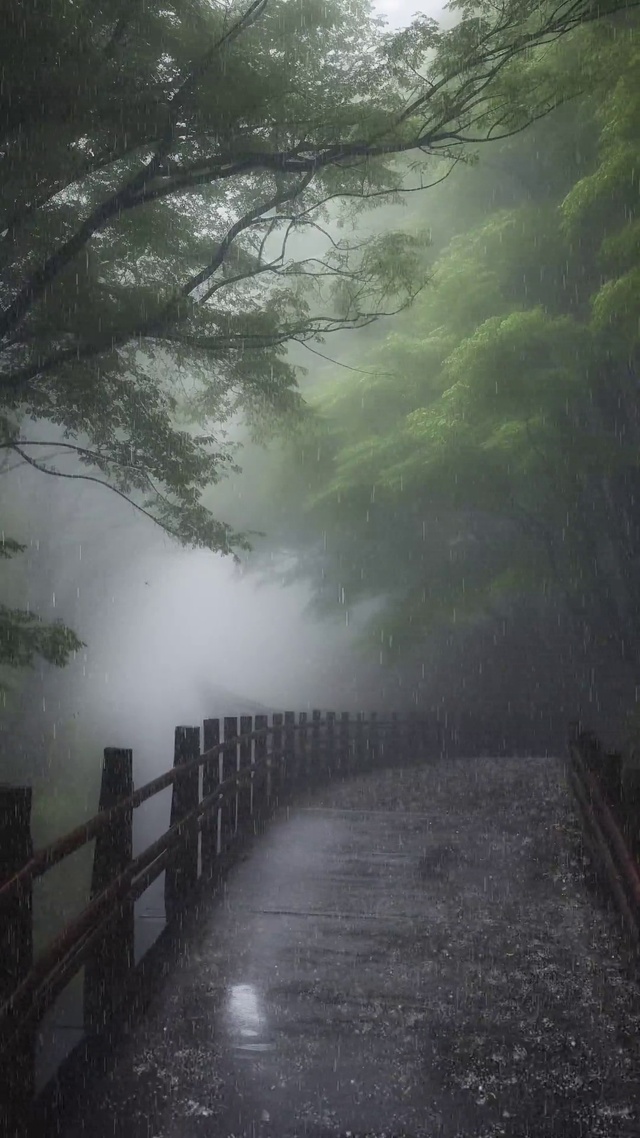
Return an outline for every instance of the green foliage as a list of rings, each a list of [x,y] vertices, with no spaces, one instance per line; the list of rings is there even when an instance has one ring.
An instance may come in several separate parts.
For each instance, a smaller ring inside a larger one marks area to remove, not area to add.
[[[613,280],[606,281],[593,300],[593,321],[595,329],[607,329],[615,333],[631,352],[640,342],[640,265],[636,265],[628,272]],[[631,252],[627,247],[626,256]]]
[[[53,665],[64,666],[72,654],[85,645],[62,621],[45,622],[38,615],[27,610],[0,604],[0,669],[31,667],[35,656],[40,656]],[[0,546],[0,557],[6,559],[24,551],[27,546],[3,534]],[[0,691],[6,690],[6,686],[0,676]]]
[[[597,644],[612,642],[631,659],[640,659],[640,513],[640,406],[637,377],[640,298],[637,229],[637,159],[640,124],[635,23],[618,35],[608,24],[573,35],[503,72],[501,91],[519,111],[541,97],[561,103],[577,94],[582,66],[589,83],[570,115],[543,119],[531,132],[502,146],[497,165],[489,154],[487,170],[529,170],[507,209],[486,192],[483,212],[463,231],[455,210],[473,197],[479,172],[488,191],[492,183],[483,166],[458,172],[435,205],[442,211],[444,194],[450,194],[450,240],[431,269],[430,282],[380,345],[358,357],[356,373],[339,379],[318,399],[316,437],[322,437],[322,461],[311,446],[292,448],[286,461],[300,472],[308,518],[298,537],[315,550],[315,563],[303,558],[301,571],[314,577],[322,603],[338,595],[348,607],[369,596],[384,602],[370,629],[370,648],[400,654],[445,633],[462,638],[481,621],[496,621],[527,598],[542,606],[562,605]],[[544,155],[547,147],[564,157],[562,175],[550,184],[538,178],[530,154]],[[416,23],[412,43],[433,30]],[[325,533],[323,550],[314,543],[320,530]],[[469,43],[481,30],[468,25]]]
[[[457,415],[478,422],[488,414],[492,421],[519,416],[526,420],[543,413],[556,419],[567,408],[582,374],[585,354],[582,341],[589,335],[568,317],[550,317],[539,307],[489,319],[481,324],[450,356],[444,365],[451,384],[444,398],[450,408],[458,408]]]
[[[601,246],[601,259],[605,267],[611,267],[613,271],[623,269],[627,266],[631,268],[640,260],[640,218],[637,218],[610,236],[604,239]]]
[[[83,643],[68,629],[61,622],[45,623],[37,616],[19,609],[10,609],[3,605],[0,608],[0,664],[7,664],[12,667],[23,667],[32,665],[35,654],[40,655],[49,662],[58,666],[66,664],[71,653],[83,647]]]
[[[462,16],[447,32],[420,15],[406,31],[384,35],[366,0],[273,0],[217,7],[204,0],[171,0],[163,5],[107,0],[81,5],[61,0],[6,0],[0,13],[0,449],[49,476],[95,480],[119,494],[182,543],[229,553],[249,546],[249,535],[212,516],[204,497],[236,464],[223,427],[232,416],[267,434],[287,416],[303,419],[296,369],[286,355],[288,342],[317,343],[334,330],[365,328],[380,316],[405,309],[424,285],[429,234],[383,233],[360,242],[324,234],[328,201],[340,199],[349,222],[374,205],[401,198],[408,182],[425,184],[459,161],[473,162],[477,142],[507,136],[554,106],[557,41],[581,23],[587,27],[620,6],[615,0],[597,9],[587,0],[553,6],[525,0],[456,5]],[[415,359],[401,409],[406,414],[449,380],[443,363],[460,334],[471,335],[479,322],[523,305],[508,298],[505,281],[467,245],[451,249],[440,265],[440,317],[425,320],[417,341],[403,350]],[[3,614],[5,659],[21,666],[38,653],[61,664],[76,644],[70,632],[6,605]],[[318,256],[295,257],[292,238],[312,231],[326,242]],[[576,94],[578,69],[574,56],[562,85],[564,99]],[[29,437],[31,419],[52,424],[54,440]],[[380,386],[373,400],[372,418],[384,416],[389,394]],[[354,473],[361,461],[356,452],[347,462]],[[53,440],[56,459],[41,457]],[[486,231],[487,246],[503,239]]]
[[[0,558],[8,559],[18,553],[22,552],[27,548],[26,545],[6,536],[3,531],[0,543]]]

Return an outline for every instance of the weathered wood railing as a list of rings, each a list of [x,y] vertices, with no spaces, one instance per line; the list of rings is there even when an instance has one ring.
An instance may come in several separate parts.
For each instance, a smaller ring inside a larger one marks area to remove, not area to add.
[[[640,945],[640,871],[637,864],[640,854],[640,769],[635,764],[625,763],[621,752],[607,752],[594,733],[580,729],[579,724],[573,724],[569,745],[569,769],[570,779],[581,815],[585,842],[598,875],[619,912],[629,937],[636,946]]]
[[[134,791],[131,750],[105,749],[99,812],[82,825],[41,850],[33,853],[30,828],[31,790],[23,787],[0,787],[0,1134],[20,1134],[34,1097],[36,1040],[39,1022],[80,969],[84,967],[84,1026],[88,1033],[101,1031],[126,999],[129,979],[134,972],[134,902],[164,870],[166,921],[178,920],[196,885],[222,871],[234,848],[274,807],[301,788],[334,776],[344,776],[422,752],[426,741],[425,725],[415,718],[378,720],[375,714],[366,718],[313,711],[310,720],[305,713],[274,714],[270,725],[266,715],[224,718],[222,740],[218,718],[204,721],[202,753],[199,727],[176,727],[173,768]],[[91,841],[95,841],[90,898],[82,912],[47,946],[37,960],[33,960],[32,889],[35,880]],[[170,786],[173,790],[169,829],[133,858],[133,810]]]

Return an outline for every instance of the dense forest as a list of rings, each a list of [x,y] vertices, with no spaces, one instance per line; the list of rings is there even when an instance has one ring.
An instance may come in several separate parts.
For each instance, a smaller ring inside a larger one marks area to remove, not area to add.
[[[418,705],[466,710],[477,743],[487,727],[487,745],[559,746],[568,719],[581,715],[619,738],[634,734],[640,640],[639,398],[640,224],[638,217],[640,130],[639,56],[635,22],[616,19],[576,31],[535,56],[513,76],[521,97],[545,85],[556,94],[557,108],[525,131],[481,151],[413,205],[408,229],[424,252],[426,284],[408,310],[345,350],[310,398],[315,411],[285,448],[268,496],[283,506],[272,533],[296,554],[296,571],[311,578],[321,610],[345,613],[371,603],[364,650],[395,666]]]
[[[556,747],[567,718],[590,714],[615,732],[632,729],[640,649],[638,320],[640,279],[638,41],[634,5],[455,1],[442,22],[422,13],[406,29],[389,31],[366,3],[255,3],[215,7],[204,0],[178,0],[161,8],[109,0],[91,5],[48,2],[4,4],[0,18],[2,81],[0,92],[0,423],[3,477],[27,467],[46,483],[90,482],[181,545],[233,556],[258,575],[277,561],[279,578],[308,581],[321,614],[364,627],[355,667],[386,672],[400,702],[468,713],[477,747]],[[23,568],[35,545],[24,503],[4,494],[0,655],[4,708],[15,708],[33,665],[66,666],[84,646],[86,634],[63,610],[52,620],[33,599],[35,578]]]

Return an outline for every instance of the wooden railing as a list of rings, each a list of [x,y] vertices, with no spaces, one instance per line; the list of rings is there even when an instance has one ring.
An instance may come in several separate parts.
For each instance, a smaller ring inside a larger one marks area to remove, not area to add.
[[[179,923],[197,892],[225,871],[246,838],[259,829],[272,811],[297,793],[333,777],[344,777],[381,766],[411,762],[441,752],[436,722],[394,715],[386,719],[315,712],[307,713],[231,718],[205,720],[202,741],[199,727],[176,727],[173,768],[134,791],[132,750],[105,748],[98,814],[54,842],[34,853],[31,836],[31,788],[0,786],[0,1137],[22,1135],[35,1096],[35,1061],[38,1026],[72,979],[84,968],[83,1018],[86,1035],[99,1035],[125,1003],[144,958],[134,965],[134,903],[164,871],[167,927]],[[636,789],[632,774],[623,794],[623,762],[619,753],[607,753],[594,735],[575,727],[569,740],[570,777],[582,817],[586,844],[635,944],[640,942],[640,770]],[[86,906],[33,960],[33,882],[93,841],[94,845],[90,893]],[[133,858],[133,822],[135,809],[170,787],[172,791],[169,829]]]
[[[426,741],[425,724],[414,718],[337,715],[313,711],[310,718],[304,713],[273,714],[271,724],[265,715],[224,718],[222,740],[218,718],[204,721],[202,752],[199,727],[176,727],[174,767],[138,789],[133,789],[132,750],[105,749],[99,811],[94,817],[48,846],[33,853],[30,828],[31,788],[0,786],[0,1099],[0,1133],[20,1133],[20,1119],[27,1116],[34,1096],[36,1040],[39,1022],[76,974],[84,967],[84,1026],[87,1033],[96,1033],[109,1023],[125,1000],[134,968],[134,902],[164,870],[166,922],[178,920],[198,884],[221,872],[245,836],[254,831],[274,807],[297,791],[334,776],[343,776],[422,754]],[[95,841],[90,895],[86,908],[33,960],[33,882],[90,842]],[[173,788],[169,829],[133,858],[133,818],[135,809],[168,787]]]
[[[584,840],[596,873],[608,896],[617,908],[628,936],[636,947],[640,944],[640,872],[638,863],[640,856],[640,769],[630,764],[625,764],[623,755],[617,751],[608,752],[593,732],[582,730],[578,724],[573,724],[569,745],[569,775],[581,816]]]

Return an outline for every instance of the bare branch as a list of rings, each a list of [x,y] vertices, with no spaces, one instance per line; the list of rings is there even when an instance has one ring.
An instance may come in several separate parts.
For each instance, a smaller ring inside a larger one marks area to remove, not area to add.
[[[188,296],[209,279],[222,263],[232,243],[238,234],[249,227],[266,212],[291,199],[299,196],[309,184],[312,175],[308,174],[298,184],[288,190],[277,191],[265,202],[261,202],[250,210],[231,226],[207,266],[191,278],[180,290],[180,295],[184,297]]]
[[[89,474],[73,474],[59,471],[45,466],[30,457],[15,442],[9,445],[26,463],[43,473],[57,477],[94,483],[103,486],[119,496],[139,512],[156,524],[159,524],[158,519],[146,509],[138,504],[124,492],[110,483]],[[176,532],[163,525],[164,529],[173,536],[177,538],[180,536]]]
[[[371,378],[386,376],[392,378],[396,378],[397,373],[378,370],[371,370],[350,365],[331,357],[308,344],[302,341],[298,341],[305,349],[335,365],[349,371],[360,373]]]

